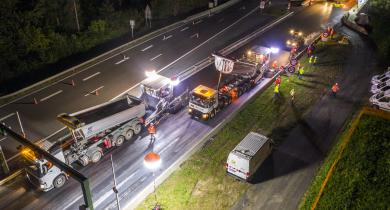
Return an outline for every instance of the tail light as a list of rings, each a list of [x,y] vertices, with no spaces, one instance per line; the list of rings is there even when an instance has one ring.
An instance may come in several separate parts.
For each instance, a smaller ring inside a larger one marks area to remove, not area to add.
[[[248,172],[246,173],[246,177],[250,177],[251,174]]]

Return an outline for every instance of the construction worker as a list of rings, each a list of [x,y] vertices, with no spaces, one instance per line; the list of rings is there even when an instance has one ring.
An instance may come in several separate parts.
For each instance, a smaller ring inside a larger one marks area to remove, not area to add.
[[[335,83],[332,87],[332,93],[335,98],[337,94],[337,93],[339,90],[339,88],[338,83]]]
[[[154,124],[154,123],[150,123],[149,128],[148,126],[148,131],[150,135],[150,139],[153,143],[155,139],[156,130],[156,128]]]
[[[293,87],[290,92],[291,100],[291,104],[294,104],[295,95],[295,91]]]
[[[281,76],[280,75],[276,78],[275,83],[275,85],[280,85],[281,83]]]
[[[301,79],[302,79],[304,72],[304,67],[303,66],[299,68],[298,73],[298,78]]]
[[[309,59],[309,63],[312,64],[313,62],[314,56],[312,54]]]
[[[274,89],[274,98],[278,99],[280,97],[279,88],[280,85],[276,85]]]
[[[316,64],[317,60],[317,56],[314,56],[313,65]]]

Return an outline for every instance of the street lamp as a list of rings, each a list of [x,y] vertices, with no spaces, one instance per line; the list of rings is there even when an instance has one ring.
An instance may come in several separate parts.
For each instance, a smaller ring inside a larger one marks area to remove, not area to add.
[[[149,153],[145,155],[144,159],[144,163],[145,167],[151,170],[152,170],[153,180],[154,191],[156,206],[158,205],[156,190],[155,174],[155,170],[156,170],[160,167],[162,162],[159,154],[158,154],[154,152],[149,152]]]

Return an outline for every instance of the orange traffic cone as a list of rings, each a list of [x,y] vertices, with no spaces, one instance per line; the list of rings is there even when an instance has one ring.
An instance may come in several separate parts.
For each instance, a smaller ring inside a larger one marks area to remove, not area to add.
[[[75,83],[73,79],[71,81],[71,85],[74,86],[75,86]]]
[[[97,89],[95,92],[96,97],[97,96],[99,95],[99,91]]]
[[[34,104],[36,104],[37,106],[38,102],[34,96]]]

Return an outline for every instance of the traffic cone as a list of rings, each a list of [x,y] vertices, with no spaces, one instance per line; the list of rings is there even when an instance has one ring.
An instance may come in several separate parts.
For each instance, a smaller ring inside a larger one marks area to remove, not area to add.
[[[74,86],[75,86],[75,83],[73,79],[71,81],[71,85]]]
[[[38,102],[34,96],[34,104],[37,105],[38,103]]]
[[[99,96],[99,91],[97,89],[95,92],[96,97],[97,96]]]

